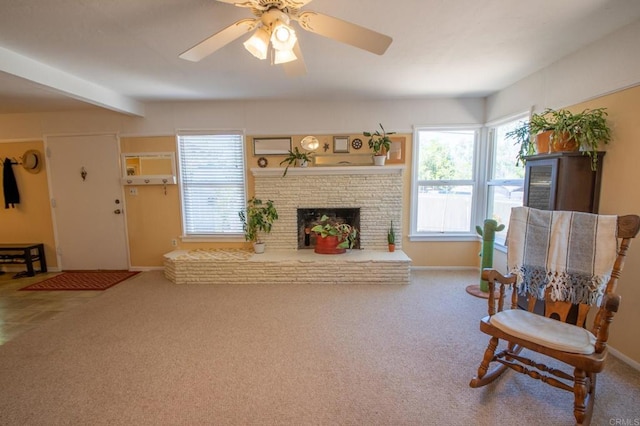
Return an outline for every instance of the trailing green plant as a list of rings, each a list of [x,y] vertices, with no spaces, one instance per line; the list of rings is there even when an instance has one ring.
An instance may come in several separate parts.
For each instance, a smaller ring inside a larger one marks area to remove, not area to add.
[[[325,238],[328,236],[334,236],[338,238],[339,243],[337,248],[353,248],[356,242],[358,234],[358,229],[346,223],[340,222],[337,220],[326,215],[323,214],[318,224],[311,228],[311,231],[315,233],[320,237]]]
[[[286,158],[280,162],[280,165],[287,163],[287,165],[283,173],[283,177],[285,177],[287,173],[289,166],[295,165],[296,161],[301,162],[311,162],[313,153],[302,152],[295,146],[293,150],[289,150]]]
[[[393,226],[393,221],[391,221],[391,224],[387,234],[388,244],[395,244],[395,232]]]
[[[506,133],[506,138],[515,140],[515,145],[520,145],[516,160],[516,165],[525,164],[525,157],[535,153],[534,139],[537,134],[544,131],[552,131],[552,142],[564,138],[575,140],[583,154],[589,155],[592,161],[591,166],[592,170],[596,170],[598,158],[597,151],[601,143],[608,144],[611,139],[611,131],[606,119],[608,115],[605,107],[592,110],[586,109],[578,113],[572,113],[565,109],[555,110],[548,108],[541,113],[532,114],[530,122],[522,122],[520,126]]]
[[[254,197],[247,201],[247,207],[238,213],[243,225],[243,230],[245,234],[245,240],[257,243],[262,242],[260,238],[260,233],[270,234],[274,222],[278,219],[278,214],[273,201],[269,200],[265,202]]]
[[[380,130],[376,130],[375,132],[363,132],[364,137],[369,137],[368,144],[369,148],[373,150],[374,155],[382,155],[386,154],[389,150],[392,142],[388,135],[396,134],[393,132],[387,132],[384,128],[380,122],[379,124]]]

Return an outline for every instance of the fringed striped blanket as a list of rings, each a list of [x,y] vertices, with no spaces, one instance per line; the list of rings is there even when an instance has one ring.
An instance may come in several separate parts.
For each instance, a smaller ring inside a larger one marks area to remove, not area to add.
[[[508,251],[507,260],[508,271],[517,276],[520,295],[531,294],[538,298],[544,298],[545,289],[551,287],[551,300],[594,305],[599,303],[612,272],[617,250],[617,216],[563,211],[546,211],[525,207],[512,208],[507,240]]]

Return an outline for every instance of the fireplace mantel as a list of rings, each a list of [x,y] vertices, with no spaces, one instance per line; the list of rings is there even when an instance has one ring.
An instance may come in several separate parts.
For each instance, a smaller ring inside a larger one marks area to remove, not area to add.
[[[287,176],[294,175],[298,176],[339,175],[372,175],[395,174],[402,174],[405,167],[404,165],[389,165],[385,166],[339,166],[295,167],[288,167]],[[285,168],[251,168],[251,173],[255,176],[265,177],[282,176],[284,172]]]

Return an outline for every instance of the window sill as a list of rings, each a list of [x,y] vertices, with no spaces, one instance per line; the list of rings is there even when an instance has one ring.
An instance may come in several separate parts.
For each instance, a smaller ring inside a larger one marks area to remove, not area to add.
[[[245,240],[244,236],[236,236],[222,235],[218,236],[212,235],[207,235],[205,236],[184,236],[180,237],[181,242],[188,243],[200,243],[213,242],[220,243],[227,242],[231,243],[244,242]]]
[[[470,241],[479,241],[481,238],[476,234],[448,234],[442,233],[444,234],[437,234],[429,235],[419,234],[409,235],[409,241],[414,242],[420,242],[443,241],[455,242]]]

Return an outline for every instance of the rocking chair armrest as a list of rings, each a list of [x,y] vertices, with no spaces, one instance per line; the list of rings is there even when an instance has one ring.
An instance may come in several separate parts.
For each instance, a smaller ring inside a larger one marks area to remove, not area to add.
[[[494,269],[488,268],[484,268],[480,277],[490,283],[494,283],[497,282],[501,285],[508,285],[516,283],[516,275],[510,274],[504,275]]]
[[[504,275],[496,270],[489,268],[484,268],[481,274],[481,279],[488,282],[489,291],[488,300],[488,315],[491,316],[498,312],[502,311],[504,307],[505,286],[516,285],[517,278],[515,275],[511,274]],[[515,307],[516,299],[516,294],[514,290],[512,293],[512,307]],[[499,294],[496,299],[496,283],[499,283]]]
[[[596,353],[602,353],[607,345],[609,333],[609,327],[613,319],[613,317],[618,310],[621,299],[620,295],[614,293],[604,294],[604,297],[594,321],[594,328],[593,333],[596,337],[595,350]]]

